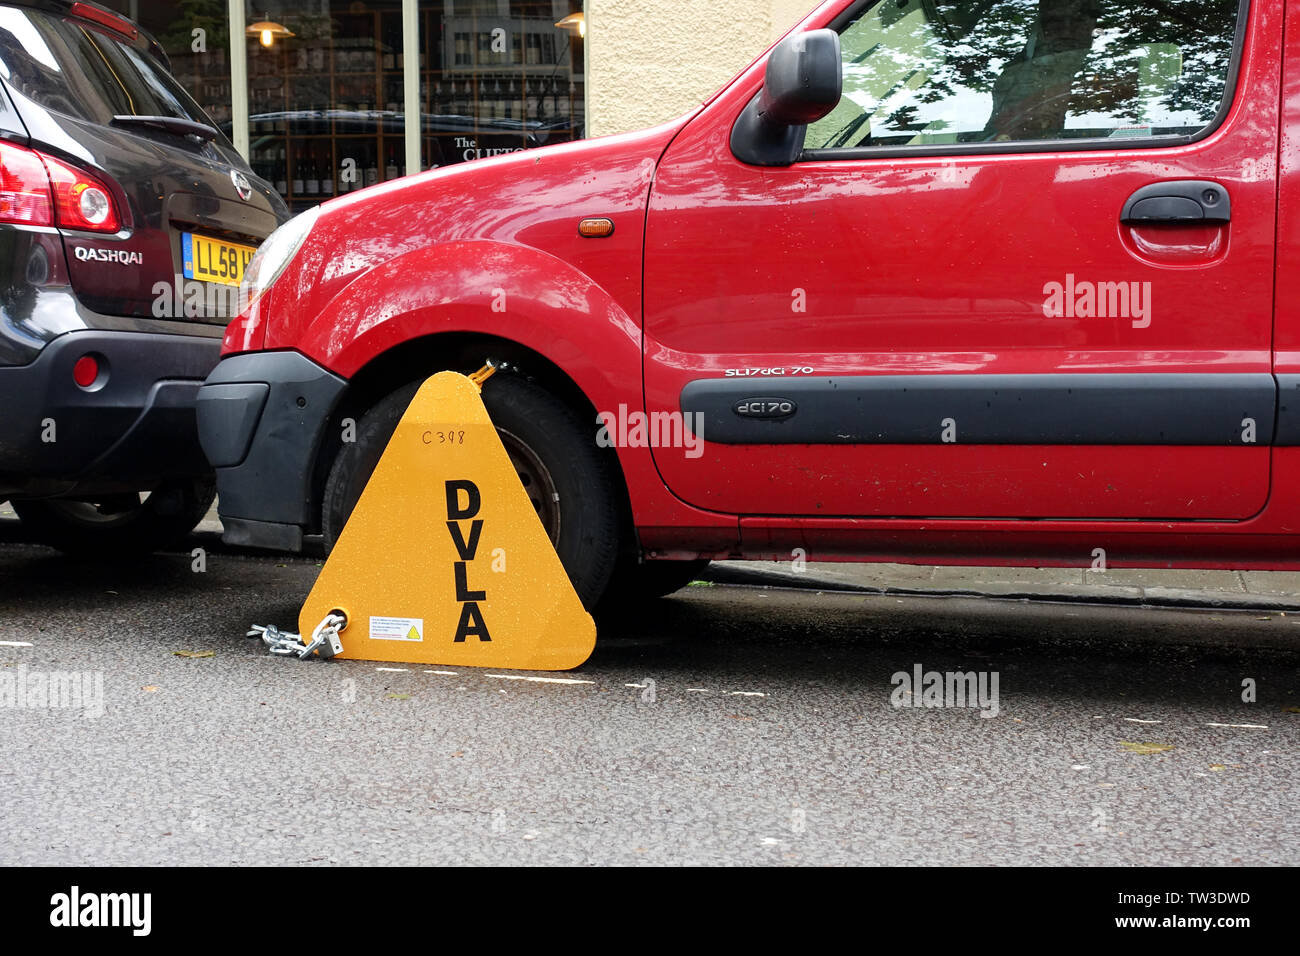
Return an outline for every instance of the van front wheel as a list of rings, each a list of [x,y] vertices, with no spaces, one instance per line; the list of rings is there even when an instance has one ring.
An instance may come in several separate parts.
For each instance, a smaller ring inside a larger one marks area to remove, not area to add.
[[[545,389],[515,375],[496,374],[483,385],[482,399],[523,486],[574,587],[588,611],[595,607],[611,578],[619,548],[619,516],[612,466],[596,445],[596,425],[585,427],[577,415]],[[413,383],[378,401],[358,422],[355,441],[343,445],[331,467],[323,497],[322,524],[326,547],[332,548],[420,383]]]

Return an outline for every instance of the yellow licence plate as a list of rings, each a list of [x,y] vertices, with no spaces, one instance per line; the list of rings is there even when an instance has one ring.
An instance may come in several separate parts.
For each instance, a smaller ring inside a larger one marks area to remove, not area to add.
[[[183,233],[183,270],[186,278],[237,286],[241,283],[244,271],[256,251],[255,247],[232,243],[191,233]]]

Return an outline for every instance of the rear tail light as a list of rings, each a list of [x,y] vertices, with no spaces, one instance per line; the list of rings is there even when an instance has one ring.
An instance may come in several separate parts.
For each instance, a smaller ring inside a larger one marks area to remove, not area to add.
[[[113,233],[119,231],[120,223],[114,203],[106,187],[96,178],[76,168],[48,156],[42,156],[53,187],[56,220],[59,226],[73,229]]]
[[[0,142],[0,222],[46,226],[55,225],[71,229],[111,233],[118,232],[122,224],[114,200],[104,183],[92,175],[53,157],[10,143]]]
[[[7,143],[0,143],[0,222],[46,226],[53,225],[53,216],[49,177],[40,157],[33,151]]]

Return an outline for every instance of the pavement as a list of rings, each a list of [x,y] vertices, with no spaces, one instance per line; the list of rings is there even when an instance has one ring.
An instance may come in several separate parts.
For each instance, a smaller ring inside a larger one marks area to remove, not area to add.
[[[798,567],[791,562],[720,561],[712,563],[702,577],[711,582],[871,594],[994,598],[1157,607],[1204,608],[1300,612],[1300,572],[1115,569],[1097,571],[1069,568],[950,567],[921,565],[807,562]]]

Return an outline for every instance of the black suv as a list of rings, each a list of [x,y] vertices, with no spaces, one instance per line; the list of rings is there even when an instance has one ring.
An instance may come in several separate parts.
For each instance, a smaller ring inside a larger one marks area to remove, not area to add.
[[[0,4],[0,501],[7,499],[34,536],[66,551],[153,550],[191,531],[211,504],[214,484],[197,440],[193,408],[196,390],[217,361],[224,325],[238,311],[238,281],[256,246],[289,215],[286,206],[269,184],[256,177],[228,140],[171,76],[166,55],[156,41],[127,19],[94,4],[40,1]]]

